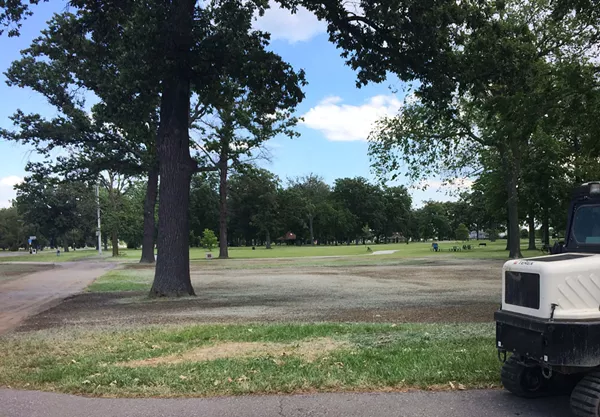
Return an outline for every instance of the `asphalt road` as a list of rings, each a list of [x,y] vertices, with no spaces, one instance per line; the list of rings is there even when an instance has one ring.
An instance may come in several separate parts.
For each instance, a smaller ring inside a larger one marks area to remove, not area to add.
[[[532,400],[521,399],[499,390],[462,391],[458,392],[427,392],[360,394],[326,394],[287,396],[263,396],[229,397],[206,399],[113,399],[85,398],[51,393],[5,390],[0,390],[0,417],[192,417],[196,416],[209,417],[397,417],[507,417],[511,416],[530,417],[571,417],[567,397]]]

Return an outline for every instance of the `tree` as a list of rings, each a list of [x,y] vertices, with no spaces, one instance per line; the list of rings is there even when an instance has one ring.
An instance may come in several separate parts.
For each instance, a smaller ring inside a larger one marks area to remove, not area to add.
[[[287,188],[281,188],[278,192],[277,196],[278,214],[278,227],[277,232],[279,236],[283,236],[290,231],[294,233],[299,241],[306,241],[310,236],[306,222],[306,214],[304,210],[304,206],[305,202],[297,189],[294,189],[288,186]]]
[[[26,237],[26,232],[22,229],[24,229],[23,221],[19,217],[16,206],[12,206],[12,207],[0,209],[0,249],[7,250],[16,251],[19,247],[23,245]]]
[[[127,222],[131,221],[127,206],[128,200],[126,196],[131,186],[131,180],[124,176],[109,171],[106,175],[101,177],[101,181],[103,188],[100,198],[102,210],[103,222],[104,227],[108,232],[110,236],[113,257],[119,256],[119,241],[120,231],[132,226]]]
[[[361,230],[361,236],[363,240],[363,244],[366,244],[366,240],[370,239],[373,235],[371,229],[368,224],[365,224]]]
[[[377,231],[381,231],[384,223],[385,209],[385,204],[381,190],[376,186],[369,183],[364,177],[358,177],[354,178],[345,178],[337,179],[333,188],[332,194],[332,198],[334,202],[351,213],[355,220],[349,222],[353,227],[348,237],[352,239],[357,239],[362,236],[362,229],[365,224],[369,223],[372,229]]]
[[[418,178],[433,171],[463,175],[481,152],[491,150],[499,156],[508,196],[507,200],[510,257],[520,257],[518,199],[518,186],[522,168],[523,157],[527,152],[532,135],[548,114],[566,96],[583,93],[583,88],[565,89],[564,77],[566,73],[560,63],[566,57],[579,63],[578,68],[585,70],[584,56],[587,47],[582,39],[595,30],[589,27],[580,27],[582,36],[571,39],[575,19],[569,17],[558,23],[548,17],[549,3],[541,0],[525,4],[517,2],[504,2],[477,9],[466,29],[460,27],[456,44],[448,50],[458,68],[452,75],[456,94],[447,94],[447,84],[440,89],[436,83],[426,84],[426,90],[420,90],[421,101],[403,110],[402,119],[385,119],[373,137],[374,143],[371,152],[386,170],[396,171],[401,160],[410,167],[409,175]],[[390,153],[396,148],[400,149],[400,157]],[[564,111],[563,104],[558,105]]]
[[[303,219],[308,223],[308,227],[311,245],[315,245],[315,232],[314,230],[315,220],[323,210],[330,193],[330,187],[324,182],[322,177],[314,174],[310,174],[306,176],[296,178],[290,180],[288,185],[292,192],[296,193],[298,197],[298,207],[302,214]]]
[[[157,152],[160,170],[160,193],[158,246],[163,256],[158,259],[153,286],[150,293],[159,296],[193,294],[189,273],[188,232],[189,187],[192,175],[200,168],[189,152],[190,98],[192,91],[198,95],[203,105],[219,97],[218,93],[224,74],[238,85],[255,89],[268,84],[279,84],[286,76],[286,69],[291,68],[272,52],[266,51],[268,35],[250,29],[255,12],[261,13],[266,5],[262,2],[240,2],[236,0],[225,0],[196,6],[196,0],[164,2],[141,3],[128,1],[120,2],[104,2],[100,8],[95,0],[74,0],[70,3],[77,9],[78,30],[75,38],[90,41],[90,49],[99,57],[106,57],[110,64],[106,68],[119,70],[109,72],[115,77],[114,81],[122,90],[121,95],[97,94],[110,110],[123,108],[123,97],[136,97],[143,91],[160,98],[160,120],[156,134]],[[264,102],[265,113],[275,114],[276,109],[273,102]],[[7,21],[20,20],[12,7]]]
[[[244,165],[244,159],[252,158],[266,141],[280,134],[295,138],[297,134],[293,129],[299,120],[291,115],[296,106],[304,97],[299,87],[306,84],[303,71],[296,73],[291,66],[283,65],[283,78],[277,83],[263,82],[251,87],[239,85],[227,79],[222,80],[223,88],[214,105],[214,120],[202,120],[196,125],[202,133],[202,140],[197,143],[208,159],[219,170],[219,216],[220,251],[219,258],[223,259],[228,258],[227,223],[227,182],[230,169]],[[282,64],[278,56],[265,54],[265,60],[255,61],[255,68],[247,70],[253,72],[264,73],[268,68]]]
[[[102,178],[101,171],[108,170],[127,175],[147,175],[143,248],[140,262],[154,263],[154,212],[157,198],[158,176],[155,147],[158,97],[158,90],[145,84],[143,93],[132,94],[119,83],[118,73],[127,70],[122,58],[115,50],[100,54],[92,37],[86,37],[82,18],[70,13],[56,14],[40,37],[33,41],[32,46],[22,52],[22,58],[12,64],[7,73],[9,84],[31,88],[45,96],[50,104],[56,107],[60,115],[52,119],[46,119],[37,114],[26,115],[19,109],[11,119],[18,128],[16,132],[0,132],[0,136],[33,145],[39,154],[49,157],[54,148],[68,148],[69,157],[59,157],[55,163],[45,163],[44,170],[55,174],[89,180]],[[88,109],[85,100],[86,93],[92,93],[104,99]],[[117,67],[120,71],[105,71],[107,67]]]
[[[451,223],[447,207],[444,203],[429,200],[417,211],[418,221],[420,229],[418,234],[425,239],[435,239],[444,240],[453,238],[454,232],[451,228]]]
[[[267,248],[271,248],[271,237],[280,227],[278,223],[278,203],[277,198],[279,191],[279,179],[269,171],[253,167],[248,167],[242,172],[234,174],[231,179],[229,192],[233,234],[237,237],[243,239],[248,243],[258,239],[265,242]]]
[[[93,189],[84,183],[79,182],[61,181],[55,177],[43,177],[34,172],[20,184],[15,187],[17,191],[16,206],[22,219],[36,231],[35,235],[41,234],[49,239],[51,246],[56,247],[62,245],[66,253],[70,246],[76,247],[77,236],[85,240],[85,236],[93,236],[95,232],[96,204]]]
[[[465,225],[461,223],[456,229],[455,231],[455,235],[456,239],[460,241],[464,241],[469,240],[469,230],[466,225]]]
[[[205,229],[209,229],[215,231],[219,231],[219,207],[218,176],[214,173],[202,173],[195,175],[192,179],[190,194],[190,232],[193,236],[200,237]],[[192,246],[200,244],[198,242],[192,242]]]
[[[9,37],[15,36],[19,36],[21,25],[23,20],[32,15],[31,6],[47,0],[7,0],[0,2],[0,37],[7,28]]]
[[[208,229],[205,229],[202,234],[201,243],[202,247],[212,252],[212,248],[216,246],[218,242],[218,240],[215,234],[212,230]]]
[[[401,233],[407,241],[411,235],[411,225],[412,199],[407,190],[404,186],[398,186],[394,187],[385,187],[383,190],[384,207],[384,212],[382,228],[379,232],[387,244],[387,239],[395,233]]]
[[[127,245],[127,249],[137,249],[143,245],[144,231],[143,224],[145,220],[144,207],[146,192],[146,184],[142,181],[132,180],[126,191],[123,193],[121,201],[121,227],[118,232],[120,240],[123,240]]]

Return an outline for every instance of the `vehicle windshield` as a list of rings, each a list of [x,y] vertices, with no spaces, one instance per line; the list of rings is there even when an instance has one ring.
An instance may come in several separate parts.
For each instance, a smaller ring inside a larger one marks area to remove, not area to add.
[[[573,225],[573,234],[578,244],[600,244],[600,205],[590,205],[588,206],[582,206],[577,209],[574,216]]]

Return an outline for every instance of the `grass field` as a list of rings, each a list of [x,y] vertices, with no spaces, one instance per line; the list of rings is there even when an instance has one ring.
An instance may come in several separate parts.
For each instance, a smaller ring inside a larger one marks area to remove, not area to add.
[[[431,242],[420,242],[407,244],[384,244],[321,246],[274,246],[269,251],[263,247],[258,247],[254,250],[250,247],[229,247],[229,255],[231,259],[262,259],[316,257],[355,257],[359,256],[374,257],[381,260],[386,259],[399,259],[419,257],[449,255],[462,258],[503,259],[507,258],[506,243],[505,239],[494,242],[484,241],[471,241],[467,243],[472,245],[472,249],[455,252],[448,251],[454,246],[462,247],[464,242],[439,242],[440,252],[432,252],[431,247]],[[77,260],[88,257],[97,257],[97,253],[91,249],[72,251],[67,253],[61,252],[60,256],[56,256],[55,252],[50,250],[41,252],[36,255],[31,255],[27,253],[17,256],[0,257],[0,262],[63,262]],[[127,262],[137,262],[141,255],[141,250],[121,249],[119,258],[110,257],[110,252],[103,253],[103,258],[110,261]],[[190,261],[206,261],[207,250],[202,248],[190,248]],[[521,241],[523,257],[530,257],[542,255],[542,251],[527,251],[527,241]],[[395,253],[386,255],[373,255],[366,248],[370,248],[373,252],[382,251],[395,251]],[[214,258],[218,256],[218,247],[212,250]],[[486,243],[486,247],[478,247],[479,243]]]
[[[114,270],[108,272],[93,282],[87,289],[88,292],[106,292],[129,291],[148,291],[150,290],[154,273],[153,269],[148,268],[140,270]]]
[[[55,250],[48,249],[33,255],[23,251],[22,254],[15,256],[0,257],[0,263],[7,262],[63,262],[79,260],[84,258],[97,256],[97,251],[90,249],[78,250],[65,253],[61,251],[58,257]]]
[[[257,259],[280,258],[357,256],[363,255],[384,258],[405,258],[429,256],[449,255],[467,258],[479,258],[500,259],[507,258],[508,253],[505,249],[507,241],[501,240],[496,242],[482,241],[466,242],[472,246],[472,250],[462,250],[458,252],[448,252],[454,246],[463,246],[464,242],[439,242],[440,252],[432,252],[431,247],[431,242],[422,242],[406,244],[384,244],[321,246],[274,246],[268,250],[263,247],[258,247],[254,250],[250,247],[229,247],[229,256],[233,259]],[[190,260],[195,261],[206,260],[207,249],[193,248],[190,251]],[[141,250],[122,250],[123,256],[118,259],[133,261],[140,258]],[[532,251],[527,251],[527,241],[522,241],[523,256],[527,257],[538,256],[542,254],[540,250]],[[397,251],[390,255],[373,255],[366,249],[370,247],[373,252],[380,251]],[[214,257],[218,256],[218,247],[212,250]],[[479,243],[486,243],[486,247],[478,247]]]
[[[312,324],[225,325],[149,328],[135,330],[39,332],[0,338],[0,386],[103,396],[206,396],[257,393],[285,393],[315,391],[375,390],[417,388],[458,389],[497,386],[500,366],[494,347],[494,329],[492,324]]]

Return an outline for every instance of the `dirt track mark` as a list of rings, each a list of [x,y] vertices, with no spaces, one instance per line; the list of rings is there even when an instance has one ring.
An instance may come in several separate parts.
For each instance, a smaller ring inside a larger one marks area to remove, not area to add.
[[[78,294],[65,300],[62,304],[28,319],[20,329],[24,331],[64,327],[161,325],[166,324],[205,323],[294,322],[443,322],[491,322],[501,296],[500,261],[472,261],[448,265],[425,266],[411,265],[388,265],[356,268],[348,267],[313,267],[224,270],[194,270],[191,277],[198,296],[179,299],[148,300],[146,291]]]

